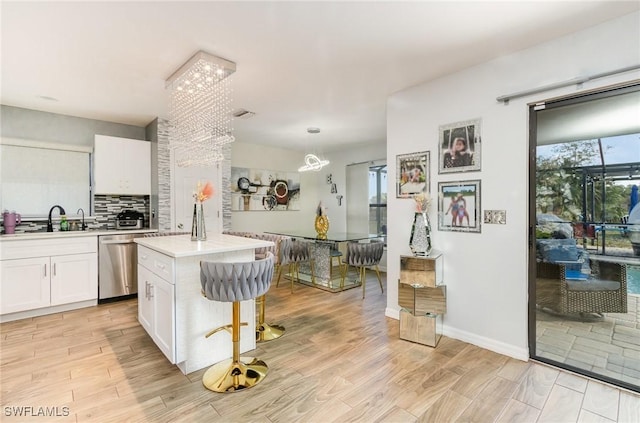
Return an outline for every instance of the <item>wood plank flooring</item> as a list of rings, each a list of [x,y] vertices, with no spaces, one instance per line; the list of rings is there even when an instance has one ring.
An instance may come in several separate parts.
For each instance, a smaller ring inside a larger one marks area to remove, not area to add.
[[[0,372],[1,402],[0,419],[4,422],[32,421],[61,422],[434,422],[640,422],[640,396],[539,364],[518,361],[444,336],[436,349],[399,339],[399,322],[384,316],[386,296],[381,293],[373,273],[368,276],[367,297],[363,301],[360,289],[331,293],[297,284],[292,295],[287,283],[272,287],[267,297],[267,322],[285,325],[287,331],[283,338],[260,344],[253,354],[268,362],[270,371],[263,383],[249,390],[233,394],[215,394],[201,385],[202,370],[185,376],[166,360],[137,321],[137,304],[134,300],[0,324]],[[28,416],[15,416],[20,411]]]

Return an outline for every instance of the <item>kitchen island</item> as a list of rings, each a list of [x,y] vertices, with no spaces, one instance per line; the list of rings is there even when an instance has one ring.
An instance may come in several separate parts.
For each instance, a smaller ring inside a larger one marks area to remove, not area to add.
[[[231,357],[232,351],[231,335],[223,331],[208,338],[204,336],[211,330],[231,323],[232,304],[207,300],[201,293],[200,272],[200,261],[205,260],[225,262],[253,261],[255,248],[273,246],[272,242],[229,235],[208,233],[206,241],[191,241],[190,235],[161,236],[135,239],[138,246],[138,320],[170,362],[176,364],[185,375]],[[241,326],[240,352],[244,352],[255,349],[255,302],[251,300],[241,302],[241,322],[246,322],[248,326]]]

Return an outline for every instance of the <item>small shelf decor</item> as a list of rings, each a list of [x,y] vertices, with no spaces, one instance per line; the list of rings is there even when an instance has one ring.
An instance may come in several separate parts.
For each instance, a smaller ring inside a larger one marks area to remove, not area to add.
[[[194,204],[191,238],[192,241],[205,241],[207,238],[203,206],[203,202],[207,200],[213,196],[213,187],[209,181],[203,186],[199,181],[197,185],[197,190],[194,194],[195,203]]]

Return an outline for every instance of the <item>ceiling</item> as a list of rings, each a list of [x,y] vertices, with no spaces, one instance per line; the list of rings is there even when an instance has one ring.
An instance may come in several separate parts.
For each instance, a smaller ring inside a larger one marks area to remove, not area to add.
[[[252,118],[233,121],[236,140],[302,150],[310,143],[306,128],[312,126],[322,128],[312,139],[328,151],[353,143],[382,142],[386,139],[386,98],[394,92],[611,19],[640,9],[640,2],[584,1],[418,2],[326,2],[151,2],[1,2],[1,104],[144,127],[156,117],[167,117],[166,79],[199,49],[237,63],[237,72],[233,75],[234,109],[244,108],[257,114]]]

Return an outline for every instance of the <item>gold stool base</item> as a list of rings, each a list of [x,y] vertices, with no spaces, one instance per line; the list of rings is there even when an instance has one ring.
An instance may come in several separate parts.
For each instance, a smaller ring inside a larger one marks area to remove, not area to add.
[[[202,380],[204,386],[211,391],[222,393],[228,393],[250,388],[256,385],[264,379],[268,372],[268,365],[263,361],[253,357],[241,357],[238,363],[234,363],[232,359],[228,359],[213,365],[205,373]]]
[[[267,323],[263,323],[256,328],[256,341],[259,342],[267,341],[279,338],[284,334],[285,330],[284,326],[276,325],[270,325]]]

